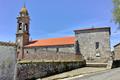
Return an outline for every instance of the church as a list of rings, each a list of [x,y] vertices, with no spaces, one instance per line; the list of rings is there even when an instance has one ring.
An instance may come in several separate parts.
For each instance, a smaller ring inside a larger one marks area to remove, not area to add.
[[[30,35],[29,31],[30,25],[30,18],[29,13],[26,7],[24,6],[23,6],[20,12],[18,17],[17,18],[17,26],[16,37],[16,41],[17,49],[16,47],[17,52],[17,56],[18,60],[27,59],[32,59],[30,58],[36,59],[47,58],[43,56],[40,56],[45,54],[48,55],[53,56],[53,59],[56,55],[58,56],[62,54],[64,54],[63,57],[70,58],[75,55],[82,55],[83,57],[86,61],[99,62],[106,62],[110,59],[111,55],[110,42],[110,33],[111,35],[110,27],[99,27],[86,29],[82,29],[74,30],[75,36],[70,36],[54,38],[43,39],[33,40],[31,41],[29,37]]]

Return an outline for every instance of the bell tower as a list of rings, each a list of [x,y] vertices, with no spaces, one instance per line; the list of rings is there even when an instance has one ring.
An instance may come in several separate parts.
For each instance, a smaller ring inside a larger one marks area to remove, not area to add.
[[[28,11],[25,6],[26,5],[24,5],[21,10],[18,17],[17,18],[17,26],[16,39],[17,51],[17,55],[18,59],[23,59],[24,57],[24,46],[28,44],[29,42],[29,28],[30,20]]]

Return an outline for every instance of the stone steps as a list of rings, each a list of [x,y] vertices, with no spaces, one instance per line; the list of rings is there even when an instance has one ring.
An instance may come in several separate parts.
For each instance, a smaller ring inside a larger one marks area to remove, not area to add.
[[[86,63],[86,67],[107,67],[107,64],[109,63]]]

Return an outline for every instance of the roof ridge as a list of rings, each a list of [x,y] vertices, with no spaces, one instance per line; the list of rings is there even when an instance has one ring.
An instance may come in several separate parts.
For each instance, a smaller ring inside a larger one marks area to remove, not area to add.
[[[55,39],[59,38],[57,39],[62,38],[69,38],[73,37],[74,38],[76,36],[65,36],[63,37],[58,37],[50,38],[46,38],[42,39],[44,38],[40,39],[32,40],[33,41],[44,40],[51,39]]]
[[[26,46],[29,47],[42,46],[42,47],[49,46],[58,46],[67,45],[71,45],[75,44],[75,36],[66,36],[68,37],[63,37],[53,38],[43,39],[30,41],[30,43],[29,44],[25,46],[26,48]]]

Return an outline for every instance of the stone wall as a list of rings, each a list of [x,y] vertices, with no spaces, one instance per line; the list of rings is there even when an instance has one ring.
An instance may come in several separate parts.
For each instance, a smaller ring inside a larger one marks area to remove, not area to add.
[[[15,70],[16,58],[15,49],[15,45],[10,43],[2,42],[0,42],[0,80],[16,80],[14,79],[15,77]]]
[[[65,45],[63,46],[53,46],[39,47],[25,47],[24,50],[25,54],[26,52],[31,53],[40,53],[42,51],[48,51],[57,52],[55,53],[60,52],[64,52],[71,53],[75,53],[75,49],[74,45]]]
[[[28,53],[24,53],[24,58],[21,60],[41,60],[42,61],[46,60],[57,61],[55,60],[59,61],[57,60],[61,61],[65,61],[78,60],[83,60],[83,56],[80,54],[71,53],[63,52],[65,53],[61,52],[57,52],[57,53],[53,51],[46,51],[42,50],[38,53],[39,52],[35,53],[30,53],[32,52]]]
[[[120,43],[114,46],[114,59],[116,60],[120,60]]]
[[[49,62],[36,62],[38,61],[34,62],[35,61],[25,62],[24,61],[22,62],[23,61],[19,62],[17,68],[18,66],[17,75],[17,80],[30,80],[28,79],[35,80],[36,78],[40,78],[48,76],[55,74],[56,74],[67,71],[78,68],[85,66],[85,61],[70,61],[62,62],[58,61],[54,62],[47,61]]]
[[[77,39],[80,46],[79,48],[81,53],[87,61],[88,62],[107,62],[109,59],[111,55],[110,46],[110,28],[108,27],[104,27],[106,28],[93,28],[89,29],[77,30],[75,31],[76,41]]]

